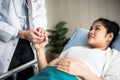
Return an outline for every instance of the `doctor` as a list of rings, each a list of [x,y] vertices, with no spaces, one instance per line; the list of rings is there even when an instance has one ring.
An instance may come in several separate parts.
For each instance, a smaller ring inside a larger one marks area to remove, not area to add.
[[[4,73],[21,65],[30,61],[37,58],[36,57],[34,54],[35,53],[34,49],[30,43],[39,43],[41,39],[39,38],[40,34],[39,31],[40,33],[42,29],[46,29],[47,25],[46,13],[45,4],[45,0],[0,0],[0,74]],[[26,80],[25,78],[21,80]],[[17,80],[19,80],[18,78]]]

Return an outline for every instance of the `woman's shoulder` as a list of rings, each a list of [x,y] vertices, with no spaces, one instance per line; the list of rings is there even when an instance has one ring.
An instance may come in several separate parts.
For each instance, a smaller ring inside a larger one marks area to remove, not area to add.
[[[115,53],[119,55],[120,55],[120,51],[117,50],[113,48],[112,50],[114,54]]]
[[[120,59],[120,51],[117,50],[113,48],[114,49],[111,49],[114,57]]]

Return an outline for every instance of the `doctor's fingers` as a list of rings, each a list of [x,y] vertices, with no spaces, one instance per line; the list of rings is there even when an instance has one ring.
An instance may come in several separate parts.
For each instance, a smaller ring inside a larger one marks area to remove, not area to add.
[[[37,40],[41,39],[40,40],[44,38],[46,36],[46,32],[43,30],[40,31],[40,32],[35,29],[30,30],[32,31],[34,35],[33,38],[34,39],[39,39]]]
[[[47,31],[42,28],[37,28],[37,30],[39,33],[39,37],[46,36],[48,35]]]
[[[45,33],[43,32],[41,33],[35,29],[30,30],[38,37],[39,37]]]
[[[46,36],[42,37],[36,38],[32,40],[32,43],[37,44],[39,44],[45,42],[43,43],[48,44],[48,36]]]

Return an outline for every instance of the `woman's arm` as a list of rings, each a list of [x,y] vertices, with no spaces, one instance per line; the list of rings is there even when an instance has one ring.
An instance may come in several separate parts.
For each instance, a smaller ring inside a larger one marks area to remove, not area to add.
[[[39,36],[40,40],[40,42],[38,43],[33,43],[36,50],[37,57],[39,69],[41,70],[47,66],[48,64],[46,59],[45,50],[45,46],[47,45],[48,41],[48,36],[47,32],[43,29],[39,30],[38,30],[40,34]]]
[[[37,56],[38,65],[39,69],[40,70],[44,69],[48,64],[46,59],[45,50],[44,48],[40,48],[39,50],[36,50]]]

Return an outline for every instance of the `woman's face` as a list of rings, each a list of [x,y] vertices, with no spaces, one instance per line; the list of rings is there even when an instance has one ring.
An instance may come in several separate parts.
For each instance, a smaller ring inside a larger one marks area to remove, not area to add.
[[[88,43],[91,47],[96,48],[102,48],[100,49],[105,48],[107,48],[108,44],[108,39],[109,39],[108,35],[110,34],[107,34],[107,30],[102,24],[99,20],[98,22],[93,23],[88,33]]]

